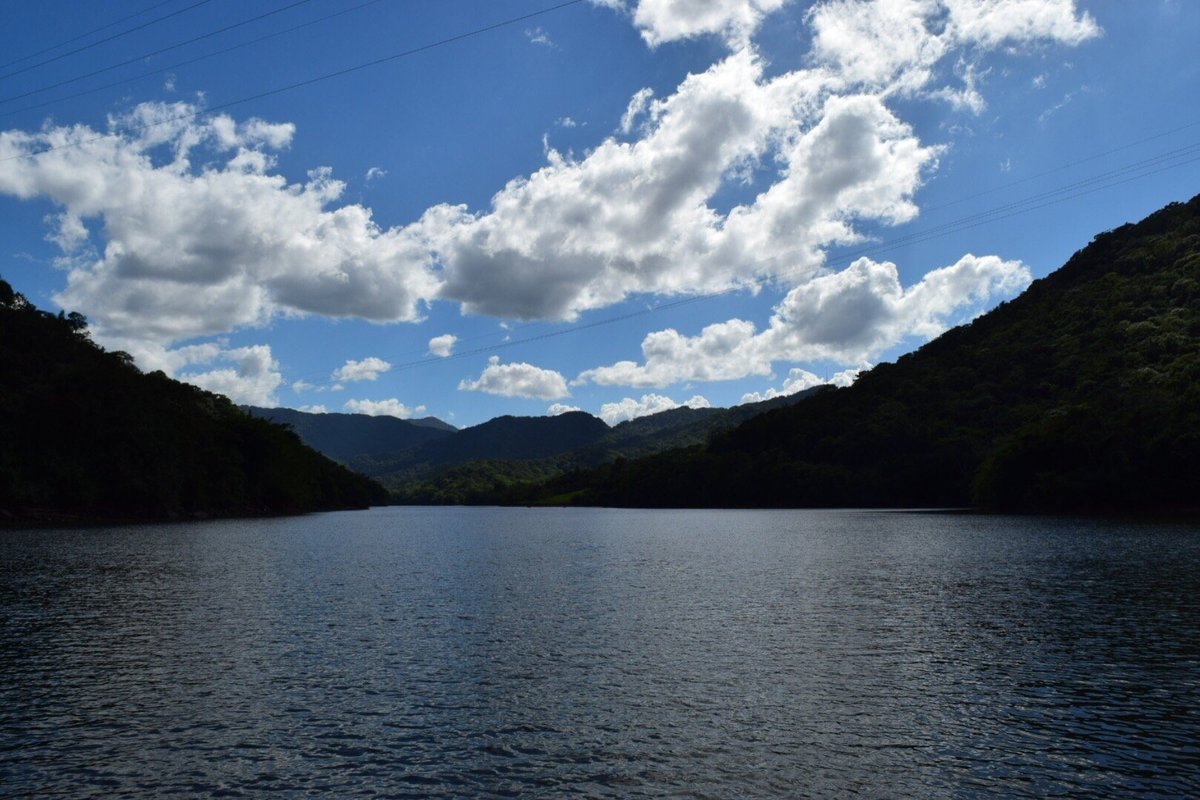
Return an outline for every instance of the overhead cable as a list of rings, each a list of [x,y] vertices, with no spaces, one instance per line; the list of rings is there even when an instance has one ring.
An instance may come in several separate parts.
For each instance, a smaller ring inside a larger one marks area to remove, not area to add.
[[[313,0],[297,0],[287,5],[258,15],[156,50],[138,55],[117,63],[77,76],[63,80],[15,95],[0,99],[0,103],[7,103],[92,77],[201,41],[307,4]]]
[[[176,0],[163,0],[163,1],[133,14],[122,17],[107,24],[71,38],[21,57],[4,63],[0,63],[0,69],[4,69],[68,45],[96,34],[161,7],[170,4]]]
[[[378,4],[385,0],[368,0],[357,5],[280,30],[164,67],[146,72],[136,76],[112,82],[39,103],[0,113],[0,118],[5,118],[33,110],[50,106],[108,89],[132,83],[145,78],[171,72],[180,68],[241,49],[309,27]]]
[[[106,43],[174,17],[178,16],[213,1],[211,0],[199,0],[197,2],[171,13],[146,22],[142,24],[64,53],[12,72],[0,75],[0,80],[9,78],[57,61]]]
[[[552,6],[501,21],[457,35],[339,70],[191,112],[170,117],[153,122],[129,127],[129,130],[145,130],[197,118],[203,115],[284,93],[364,70],[481,35],[582,3],[585,0],[567,0]],[[66,149],[72,149],[108,138],[106,134],[0,159],[0,163],[12,160],[37,157],[41,155]]]

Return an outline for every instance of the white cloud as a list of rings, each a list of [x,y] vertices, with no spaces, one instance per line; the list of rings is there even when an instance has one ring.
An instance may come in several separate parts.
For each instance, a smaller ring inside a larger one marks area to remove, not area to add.
[[[527,39],[534,44],[553,48],[555,45],[547,32],[542,27],[537,27],[532,29],[526,29],[524,32]]]
[[[213,345],[201,345],[194,348],[182,348],[173,352],[176,358],[185,363],[208,363],[212,361],[232,362],[234,366],[198,373],[187,373],[179,375],[179,379],[213,392],[225,395],[235,403],[269,407],[277,404],[274,393],[283,382],[277,361],[273,358],[270,345],[259,345],[230,349],[220,349]]]
[[[633,131],[636,122],[646,111],[654,95],[653,89],[643,88],[636,92],[629,102],[620,122],[619,131],[627,135]]]
[[[698,409],[712,407],[704,396],[696,395],[682,403],[678,403],[666,396],[651,393],[642,396],[640,400],[627,397],[618,402],[602,404],[599,417],[611,426],[621,422],[666,411],[685,406]]]
[[[521,362],[501,364],[498,356],[493,356],[477,380],[463,379],[458,386],[459,390],[478,391],[496,395],[553,400],[565,397],[569,395],[565,379],[560,373]]]
[[[1078,15],[1074,0],[827,0],[811,8],[807,16],[814,33],[812,54],[816,61],[835,70],[847,83],[866,85],[885,92],[913,93],[925,89],[935,78],[937,64],[951,52],[977,54],[1007,44],[1030,45],[1045,41],[1074,46],[1100,34],[1100,28],[1089,14]],[[964,55],[958,67],[964,75],[972,75],[972,65]],[[950,98],[954,93],[943,90],[934,92]]]
[[[787,0],[639,0],[633,10],[633,21],[640,31],[644,40],[652,47],[671,41],[709,35],[719,35],[726,38],[732,46],[744,46],[767,14],[782,7]],[[618,5],[610,0],[598,0],[603,5]]]
[[[80,126],[47,125],[36,132],[0,131],[0,193],[23,198],[48,198],[64,210],[60,219],[69,221],[67,247],[79,243],[79,226],[97,219],[105,240],[103,255],[71,268],[66,289],[54,299],[64,307],[81,309],[91,318],[98,340],[139,340],[144,348],[260,324],[280,313],[314,313],[389,321],[419,319],[418,303],[436,294],[437,281],[428,270],[428,248],[415,231],[380,229],[361,205],[332,206],[344,189],[328,170],[314,170],[306,184],[292,184],[268,171],[275,165],[271,151],[289,146],[295,126],[252,119],[240,123],[223,114],[204,121],[189,117],[199,110],[188,103],[146,103],[111,121],[107,133]]]
[[[557,416],[565,413],[582,411],[582,409],[578,407],[559,403],[554,403],[548,407],[546,414],[548,416]]]
[[[84,222],[76,215],[67,212],[63,213],[47,215],[43,221],[52,229],[44,236],[45,240],[54,243],[66,254],[73,254],[84,246],[88,241],[90,234]]]
[[[557,119],[555,123],[558,126],[564,128],[575,128],[579,126],[579,123],[570,116],[565,116]]]
[[[454,345],[456,344],[458,337],[452,334],[444,334],[430,339],[428,345],[428,349],[431,354],[441,357],[447,357],[452,354]]]
[[[438,204],[407,226],[382,229],[361,204],[339,205],[345,186],[327,169],[316,169],[300,184],[273,173],[276,152],[292,144],[294,125],[220,115],[201,121],[188,103],[145,103],[110,121],[107,131],[48,123],[36,132],[0,131],[0,194],[49,200],[57,206],[49,234],[67,252],[68,285],[55,301],[89,316],[97,341],[133,352],[143,367],[171,363],[171,343],[266,323],[276,316],[315,314],[388,322],[420,320],[425,305],[437,299],[459,303],[463,311],[526,319],[568,319],[637,294],[679,295],[759,287],[765,280],[800,289],[823,275],[826,249],[861,239],[863,226],[903,224],[918,215],[913,197],[937,162],[940,149],[923,143],[886,101],[898,93],[942,98],[978,110],[984,101],[980,61],[989,50],[1051,44],[1074,46],[1101,33],[1094,20],[1066,0],[824,0],[804,14],[813,41],[805,69],[769,74],[749,37],[784,0],[593,0],[630,10],[632,21],[651,45],[703,35],[723,36],[732,52],[658,99],[645,89],[631,97],[620,130],[633,141],[608,138],[578,157],[548,149],[546,166],[499,189],[486,209]],[[746,202],[719,212],[716,198],[732,183],[745,184]],[[741,320],[716,325],[711,335],[735,335]],[[98,240],[97,253],[87,253],[88,238]]]
[[[392,365],[385,360],[375,357],[368,357],[359,361],[349,360],[341,367],[335,370],[331,376],[332,380],[340,382],[373,381],[377,379],[379,375],[390,370]]]
[[[801,368],[792,368],[780,389],[770,387],[764,393],[754,392],[744,394],[741,399],[740,404],[753,403],[796,394],[802,391],[822,385],[829,385],[843,387],[851,385],[864,369],[854,368],[838,372],[826,380],[811,372]]]
[[[302,393],[313,390],[317,388],[314,384],[309,383],[303,380],[297,380],[290,385],[294,393]]]
[[[297,410],[308,413],[321,414],[329,413],[327,407],[322,404],[317,404],[315,405],[306,405],[300,406]]]
[[[372,166],[366,171],[364,178],[365,182],[369,184],[384,177],[388,174],[386,170],[376,166]]]
[[[953,265],[933,270],[907,290],[901,286],[895,264],[862,258],[843,271],[816,278],[791,290],[775,307],[769,326],[760,333],[752,322],[736,319],[707,326],[697,336],[687,337],[672,329],[649,333],[642,342],[644,362],[623,361],[582,372],[574,382],[655,388],[685,381],[731,380],[753,375],[770,375],[773,362],[825,359],[849,365],[862,365],[910,336],[932,339],[955,323],[971,319],[991,298],[1015,295],[1031,281],[1030,271],[1021,262],[966,255]]]
[[[608,139],[579,161],[550,150],[550,164],[526,179],[513,181],[493,198],[491,211],[477,216],[447,205],[430,210],[422,221],[432,240],[439,242],[445,278],[442,296],[460,301],[466,311],[522,318],[572,318],[582,310],[607,306],[636,292],[669,294],[719,291],[756,284],[762,277],[783,275],[801,281],[820,266],[822,245],[856,240],[852,219],[903,222],[917,213],[910,198],[937,152],[920,146],[912,132],[875,97],[827,98],[827,79],[822,73],[793,73],[764,82],[758,57],[744,50],[686,80],[672,97],[654,102],[647,134],[634,144]],[[729,177],[772,152],[786,168],[782,179],[745,206],[738,206],[723,217],[707,205]]]
[[[409,407],[394,398],[380,400],[352,399],[345,402],[343,407],[350,412],[372,416],[391,416],[403,419],[407,419],[426,412],[426,408],[423,404],[415,407]]]

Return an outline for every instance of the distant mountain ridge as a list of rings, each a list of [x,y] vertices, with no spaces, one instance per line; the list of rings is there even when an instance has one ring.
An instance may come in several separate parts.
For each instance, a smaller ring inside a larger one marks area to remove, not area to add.
[[[403,450],[453,434],[458,429],[434,417],[404,420],[389,416],[373,416],[361,414],[321,413],[309,413],[286,408],[267,408],[242,405],[243,410],[257,417],[289,426],[305,443],[330,457],[343,462],[351,462],[359,456],[375,457]]]
[[[355,414],[312,413],[280,408],[243,407],[254,416],[288,425],[308,445],[360,472],[376,478],[392,489],[400,502],[448,503],[455,502],[485,503],[500,500],[514,483],[543,480],[570,470],[594,466],[618,458],[632,458],[674,447],[705,442],[714,431],[724,430],[769,409],[794,404],[819,389],[732,408],[677,408],[619,423],[611,428],[599,418],[581,411],[541,417],[502,416],[459,430],[437,419],[411,420]]]

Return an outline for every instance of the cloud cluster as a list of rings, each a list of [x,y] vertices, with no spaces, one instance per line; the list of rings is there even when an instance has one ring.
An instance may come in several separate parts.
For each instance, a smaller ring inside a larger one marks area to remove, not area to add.
[[[723,36],[734,46],[744,46],[767,14],[782,7],[788,0],[637,0],[632,9],[633,22],[648,45],[654,47],[667,42],[713,34]],[[600,5],[625,9],[628,5],[622,0],[592,0]]]
[[[397,399],[391,398],[382,400],[352,399],[344,402],[344,408],[349,412],[374,416],[392,416],[401,419],[407,419],[426,412],[426,408],[423,404],[415,407],[408,407]]]
[[[618,423],[682,407],[697,408],[708,408],[712,406],[704,396],[696,395],[680,404],[668,397],[652,393],[643,395],[639,400],[627,397],[618,402],[602,404],[599,417],[612,427]]]
[[[740,400],[740,404],[754,403],[781,397],[790,396],[811,388],[822,385],[830,385],[840,387],[850,386],[864,369],[858,368],[850,369],[838,372],[826,380],[809,371],[799,368],[792,368],[779,389],[771,387],[764,392],[755,392],[745,393]]]
[[[895,264],[862,258],[843,271],[818,277],[789,291],[776,306],[767,328],[760,333],[752,322],[736,319],[707,326],[696,336],[688,337],[672,329],[649,333],[642,342],[644,362],[622,361],[582,372],[574,382],[641,387],[661,387],[684,381],[732,380],[749,376],[771,374],[773,361],[829,360],[845,364],[865,364],[910,336],[933,338],[952,325],[973,318],[990,299],[1013,295],[1030,283],[1031,273],[1021,262],[966,255],[952,265],[928,272],[920,282],[906,289],[901,286]]]
[[[470,312],[522,319],[569,319],[638,294],[675,295],[760,287],[765,281],[792,288],[763,332],[741,319],[716,323],[694,338],[663,330],[646,336],[643,364],[624,362],[584,373],[584,380],[637,386],[769,374],[774,360],[828,358],[856,364],[907,335],[928,336],[945,326],[953,310],[1021,285],[1023,269],[994,258],[967,258],[904,291],[890,265],[865,261],[830,275],[824,261],[828,247],[860,241],[867,224],[897,225],[918,215],[914,197],[939,158],[940,148],[923,143],[889,103],[896,95],[941,97],[975,110],[982,108],[977,62],[990,51],[1049,43],[1073,46],[1100,34],[1097,23],[1070,0],[823,0],[802,14],[813,42],[804,68],[772,73],[754,45],[754,33],[787,0],[593,0],[625,11],[650,46],[701,36],[721,37],[728,54],[659,98],[647,89],[634,94],[615,134],[579,157],[549,149],[545,166],[502,187],[483,210],[448,204],[433,206],[410,224],[383,229],[363,205],[342,202],[345,185],[321,166],[297,183],[275,173],[275,153],[290,146],[296,132],[292,124],[197,115],[203,109],[188,103],[145,103],[109,120],[106,130],[48,123],[37,132],[0,131],[0,193],[55,203],[48,237],[62,249],[69,282],[56,302],[89,315],[99,341],[131,351],[144,368],[177,368],[188,360],[169,348],[177,342],[263,324],[278,315],[316,314],[388,322],[420,320],[424,305],[442,299]],[[558,372],[496,361],[461,388],[510,396],[562,398],[568,391]],[[456,340],[449,334],[429,340],[430,353],[449,356]],[[717,199],[736,184],[743,201],[723,209]],[[217,384],[231,370],[215,370],[204,380]]]
[[[389,362],[377,357],[368,357],[360,361],[349,360],[341,367],[335,370],[331,376],[332,380],[342,382],[375,381],[379,375],[390,370],[392,366]]]
[[[546,414],[548,416],[557,416],[565,413],[581,411],[580,407],[559,403],[553,403],[548,408]]]
[[[85,309],[101,338],[125,338],[160,344],[261,324],[279,312],[361,317],[379,321],[418,320],[420,303],[438,292],[426,247],[415,230],[378,228],[367,209],[356,204],[329,208],[345,188],[327,169],[314,169],[305,183],[292,184],[268,171],[274,166],[273,152],[290,145],[294,126],[253,119],[239,123],[224,114],[202,121],[195,116],[200,109],[187,103],[144,103],[123,116],[111,118],[106,132],[83,126],[47,126],[35,133],[0,132],[0,192],[22,198],[46,197],[64,209],[56,218],[56,240],[68,250],[85,243],[87,234],[98,233],[106,243],[100,256],[73,266],[66,290],[55,298],[64,307]]]
[[[517,397],[550,400],[555,400],[568,396],[569,392],[564,376],[556,371],[537,367],[528,363],[518,362],[501,364],[498,356],[492,356],[477,380],[463,379],[458,386],[458,390],[475,391],[508,397]]]
[[[452,334],[445,334],[429,339],[428,348],[430,354],[441,357],[449,357],[453,352],[453,348],[459,338]]]
[[[274,407],[277,403],[274,393],[283,382],[278,362],[273,358],[271,348],[267,345],[256,345],[231,349],[224,349],[216,345],[209,344],[177,349],[173,354],[180,366],[218,362],[227,362],[232,365],[201,372],[186,371],[179,375],[180,379],[207,390],[224,395],[239,404]]]

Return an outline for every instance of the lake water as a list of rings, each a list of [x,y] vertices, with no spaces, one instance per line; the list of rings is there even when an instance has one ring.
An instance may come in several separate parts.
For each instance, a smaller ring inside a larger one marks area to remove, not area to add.
[[[0,795],[28,797],[214,796],[443,797],[1169,797],[1200,796],[1200,526],[847,511],[668,511],[389,508],[296,518],[86,530],[0,533]]]

